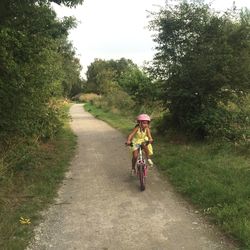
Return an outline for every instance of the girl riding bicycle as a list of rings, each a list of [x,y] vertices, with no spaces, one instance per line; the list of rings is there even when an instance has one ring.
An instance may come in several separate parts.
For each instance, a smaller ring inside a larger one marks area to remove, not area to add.
[[[147,158],[149,165],[153,166],[153,162],[150,158],[151,155],[153,155],[153,150],[152,146],[153,140],[149,126],[151,120],[149,116],[146,114],[140,114],[137,118],[137,123],[133,130],[132,131],[128,136],[126,144],[130,146],[132,142],[132,149],[133,153],[132,162],[132,172],[136,171],[135,170],[135,167],[138,156],[138,151],[139,145],[145,142],[149,142],[149,144],[143,146],[143,149]]]

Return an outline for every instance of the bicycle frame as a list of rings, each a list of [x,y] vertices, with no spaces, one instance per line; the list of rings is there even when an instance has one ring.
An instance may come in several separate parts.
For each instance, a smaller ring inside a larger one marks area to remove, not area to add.
[[[136,164],[137,175],[140,181],[140,187],[141,191],[144,191],[145,189],[145,179],[147,176],[147,166],[146,161],[143,155],[143,144],[140,144],[139,147],[138,152],[138,156]]]
[[[138,155],[136,163],[136,173],[138,178],[140,182],[140,187],[141,191],[144,191],[145,189],[145,184],[147,175],[147,171],[148,167],[146,163],[147,162],[144,156],[143,149],[143,147],[148,145],[149,143],[149,141],[146,141],[141,144],[138,145]],[[124,143],[128,146],[133,146],[133,143],[128,144]]]

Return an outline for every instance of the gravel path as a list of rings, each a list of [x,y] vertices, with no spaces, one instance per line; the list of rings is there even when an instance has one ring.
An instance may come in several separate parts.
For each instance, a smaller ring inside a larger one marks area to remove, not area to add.
[[[132,249],[139,250],[182,250],[215,250],[219,249],[232,250],[236,248],[215,229],[204,221],[199,213],[195,211],[180,197],[176,194],[168,183],[161,178],[155,169],[149,171],[146,190],[140,193],[138,179],[129,175],[130,161],[130,153],[124,145],[125,137],[105,123],[96,119],[88,113],[84,111],[81,104],[74,104],[70,110],[73,120],[71,125],[74,132],[78,137],[78,148],[65,179],[59,191],[58,197],[48,211],[44,212],[44,221],[36,228],[34,239],[27,249],[49,249],[68,250],[75,249],[79,250],[90,249],[114,250],[121,249],[128,250]]]

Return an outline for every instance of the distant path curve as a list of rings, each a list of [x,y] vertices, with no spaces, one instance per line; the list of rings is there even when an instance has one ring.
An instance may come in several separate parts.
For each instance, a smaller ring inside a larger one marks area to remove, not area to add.
[[[70,110],[73,120],[71,124],[73,131],[78,137],[78,148],[75,156],[54,204],[44,214],[45,220],[35,229],[35,237],[28,248],[33,250],[37,249],[78,250],[92,249],[121,250],[182,250],[232,250],[237,249],[221,235],[215,228],[205,223],[200,214],[196,213],[192,208],[173,191],[170,185],[159,176],[156,169],[149,171],[146,191],[140,193],[137,179],[129,176],[130,160],[130,154],[124,145],[125,137],[120,133],[102,121],[96,119],[84,110],[81,104],[74,104]]]

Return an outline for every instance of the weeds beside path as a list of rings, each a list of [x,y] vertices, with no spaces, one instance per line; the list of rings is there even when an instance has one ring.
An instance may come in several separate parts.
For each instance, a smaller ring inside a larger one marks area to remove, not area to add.
[[[45,143],[35,143],[34,141],[26,140],[15,141],[9,151],[1,154],[0,170],[5,170],[0,173],[0,249],[24,249],[28,243],[33,234],[33,230],[40,218],[39,212],[47,208],[55,196],[60,183],[68,166],[76,144],[76,138],[67,124],[65,126],[55,138]]]

